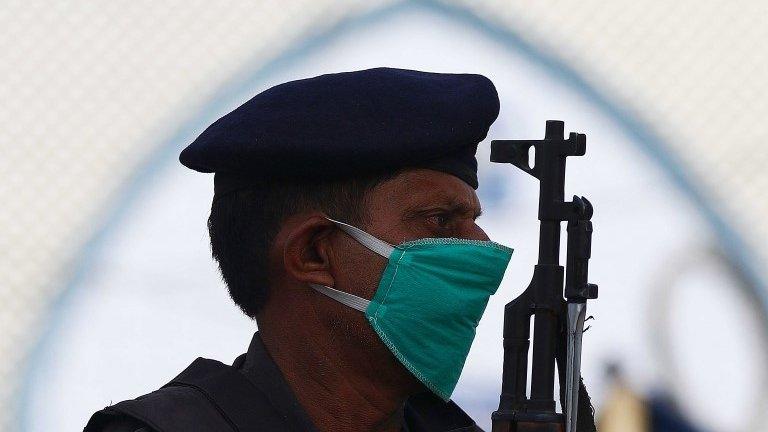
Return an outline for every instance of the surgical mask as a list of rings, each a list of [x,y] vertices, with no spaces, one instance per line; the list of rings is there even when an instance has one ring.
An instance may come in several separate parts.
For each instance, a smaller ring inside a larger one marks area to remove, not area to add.
[[[365,247],[388,260],[373,298],[369,300],[326,286],[311,284],[315,290],[345,305],[365,313],[367,319],[382,341],[402,364],[431,391],[447,401],[455,388],[476,333],[476,328],[489,300],[499,287],[513,250],[496,242],[449,238],[428,238],[407,242],[393,246],[356,227],[329,219]]]

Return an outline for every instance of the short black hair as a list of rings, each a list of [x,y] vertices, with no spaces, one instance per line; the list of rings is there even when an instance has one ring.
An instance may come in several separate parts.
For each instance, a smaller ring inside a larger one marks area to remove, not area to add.
[[[282,181],[232,192],[214,198],[208,222],[212,256],[218,263],[221,274],[231,297],[244,313],[254,319],[269,296],[268,253],[283,221],[294,214],[311,210],[322,211],[332,218],[364,227],[367,217],[364,210],[367,193],[381,183],[396,176],[398,171],[383,174],[362,176],[353,179],[335,180],[322,182],[295,180]]]

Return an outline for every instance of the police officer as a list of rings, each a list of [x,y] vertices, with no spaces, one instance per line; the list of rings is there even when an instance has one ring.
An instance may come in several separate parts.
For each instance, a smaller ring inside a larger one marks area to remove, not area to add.
[[[475,151],[499,113],[499,98],[491,81],[481,75],[429,73],[402,69],[379,68],[321,76],[285,83],[266,90],[211,125],[179,155],[181,163],[194,170],[214,174],[215,192],[208,224],[212,250],[233,301],[259,326],[246,352],[229,365],[200,357],[169,383],[152,393],[108,407],[94,414],[84,430],[113,432],[280,431],[474,431],[480,428],[450,399],[489,297],[498,288],[512,250],[491,241],[475,221],[481,212]]]

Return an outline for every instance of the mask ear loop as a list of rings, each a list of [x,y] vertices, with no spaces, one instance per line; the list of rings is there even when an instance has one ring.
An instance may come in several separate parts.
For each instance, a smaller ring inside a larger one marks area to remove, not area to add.
[[[395,248],[387,242],[383,241],[368,233],[354,226],[332,219],[326,218],[338,226],[342,230],[352,237],[361,244],[373,252],[383,257],[388,259],[393,252]]]
[[[310,284],[310,286],[318,292],[327,296],[349,307],[362,312],[365,312],[370,302],[369,300],[344,292],[335,289],[327,286],[316,284]]]
[[[373,252],[383,257],[388,259],[395,249],[393,246],[358,228],[348,224],[328,218],[334,224],[361,244]],[[349,307],[365,313],[371,301],[327,286],[316,284],[309,284],[313,289]]]

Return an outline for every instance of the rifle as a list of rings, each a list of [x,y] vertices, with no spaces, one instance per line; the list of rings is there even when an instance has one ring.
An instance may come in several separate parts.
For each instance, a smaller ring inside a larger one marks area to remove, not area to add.
[[[553,432],[575,432],[577,424],[586,424],[594,431],[594,420],[589,410],[579,410],[579,394],[582,393],[582,405],[590,405],[580,377],[581,343],[586,311],[586,300],[597,298],[598,286],[587,282],[588,263],[591,253],[592,217],[593,209],[587,198],[575,196],[570,202],[564,202],[564,187],[566,160],[567,156],[583,156],[586,151],[586,138],[584,134],[572,133],[564,140],[564,122],[551,120],[546,123],[545,140],[493,140],[491,150],[491,162],[510,163],[539,180],[540,188],[538,215],[540,222],[539,255],[530,284],[522,294],[505,306],[504,325],[504,353],[502,385],[499,407],[492,415],[492,432],[526,432],[530,431]],[[566,221],[568,235],[565,286],[563,291],[564,269],[559,264],[561,222]],[[530,398],[526,395],[530,328],[532,315],[534,319],[533,349]],[[554,374],[556,361],[558,366],[563,413],[557,413],[554,398]],[[534,164],[530,166],[529,151],[532,146],[535,150]],[[591,418],[578,420],[578,413]]]

